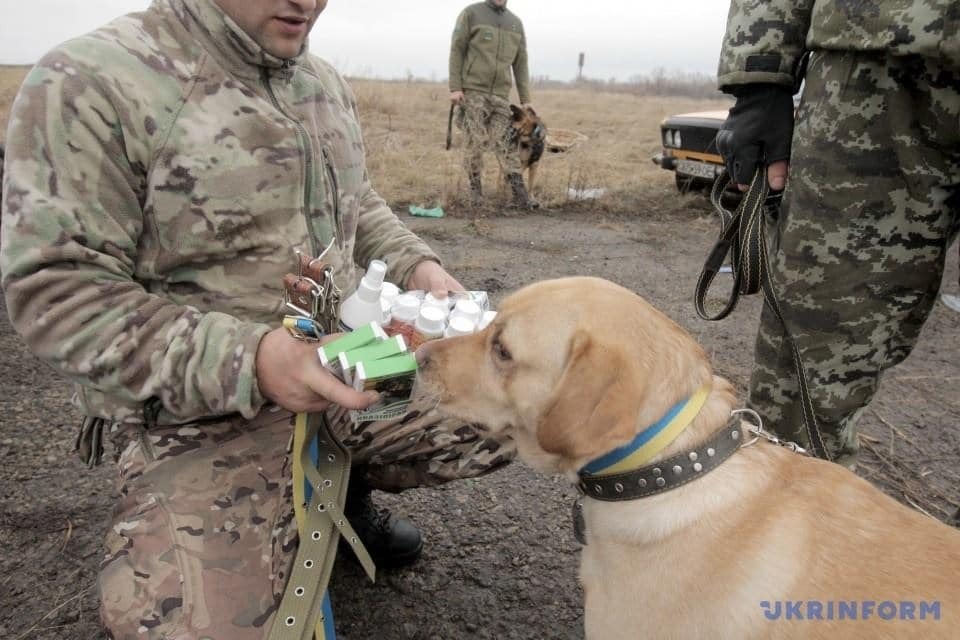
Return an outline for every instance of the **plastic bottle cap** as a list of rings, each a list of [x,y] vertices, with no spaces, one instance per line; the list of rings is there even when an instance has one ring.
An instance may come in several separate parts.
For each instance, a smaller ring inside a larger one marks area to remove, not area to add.
[[[482,311],[479,305],[474,301],[467,299],[461,299],[456,304],[450,316],[456,315],[464,317],[468,319],[475,324],[480,320]]]
[[[365,275],[363,276],[355,293],[359,298],[365,302],[371,302],[375,301],[380,297],[386,271],[386,264],[378,260],[372,260]]]
[[[421,304],[420,300],[416,296],[408,294],[400,294],[394,301],[391,310],[393,317],[399,321],[411,324],[415,322],[418,316]]]
[[[420,310],[419,315],[416,321],[416,330],[426,336],[440,336],[443,332],[446,318],[444,313],[439,309],[433,306],[424,305]]]
[[[451,316],[448,326],[444,334],[446,337],[450,337],[468,335],[474,333],[476,327],[475,323],[465,316]]]
[[[375,288],[379,288],[383,285],[387,267],[386,263],[380,260],[372,260],[369,265],[365,277],[369,282],[370,285]]]

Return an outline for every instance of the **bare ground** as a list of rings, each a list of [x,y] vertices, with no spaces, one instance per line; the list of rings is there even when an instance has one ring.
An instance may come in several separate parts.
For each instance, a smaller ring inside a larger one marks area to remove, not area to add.
[[[332,588],[340,638],[427,639],[491,638],[504,639],[582,638],[582,602],[576,579],[578,556],[569,517],[574,490],[558,479],[537,476],[518,463],[488,478],[379,498],[413,518],[422,528],[427,542],[424,557],[411,569],[383,573],[377,585],[367,584],[359,570],[342,559],[335,570]],[[88,470],[72,454],[76,416],[69,404],[70,387],[55,373],[26,352],[10,328],[5,311],[0,316],[0,460],[0,637],[14,639],[102,639],[97,620],[96,574],[101,541],[113,500],[111,465]],[[697,319],[690,302],[696,276],[717,229],[706,203],[697,196],[676,196],[666,173],[636,195],[635,215],[612,215],[588,206],[530,214],[508,214],[475,218],[462,214],[436,220],[404,218],[446,258],[448,268],[470,288],[489,290],[495,303],[512,289],[540,279],[584,273],[608,278],[640,293],[693,333],[706,347],[719,371],[744,391],[749,378],[753,340],[761,303],[757,297],[744,299],[732,319],[714,325]],[[865,453],[861,473],[899,500],[913,504],[944,520],[960,506],[960,411],[958,342],[960,315],[938,303],[911,358],[888,374],[862,422]],[[957,294],[957,252],[951,251],[943,292]]]

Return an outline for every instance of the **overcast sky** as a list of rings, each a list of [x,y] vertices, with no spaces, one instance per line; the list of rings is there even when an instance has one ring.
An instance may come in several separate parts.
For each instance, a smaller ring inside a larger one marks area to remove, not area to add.
[[[728,3],[724,0],[668,0],[660,3],[647,0],[509,0],[508,6],[523,19],[527,35],[531,74],[566,81],[576,76],[578,52],[586,52],[585,75],[596,78],[625,80],[636,74],[648,74],[655,70],[715,74]],[[311,50],[334,64],[345,74],[391,78],[404,77],[408,73],[438,80],[447,77],[447,55],[452,27],[458,12],[469,3],[452,0],[331,0],[311,35]],[[95,28],[118,15],[147,7],[150,0],[0,0],[0,64],[33,63],[47,50],[65,40]]]

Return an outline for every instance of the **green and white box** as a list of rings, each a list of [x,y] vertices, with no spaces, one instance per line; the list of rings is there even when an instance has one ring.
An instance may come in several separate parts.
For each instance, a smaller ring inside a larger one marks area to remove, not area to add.
[[[378,340],[385,340],[387,337],[381,326],[375,322],[371,322],[356,329],[328,343],[321,346],[317,349],[319,359],[322,365],[337,376],[341,376],[342,372],[339,357],[341,353],[363,347]]]
[[[385,340],[381,340],[353,350],[340,353],[339,358],[341,372],[345,383],[352,384],[354,370],[359,362],[370,362],[404,353],[408,350],[403,335],[397,335]]]
[[[361,361],[356,364],[353,379],[353,387],[359,391],[376,391],[382,394],[382,400],[376,406],[363,410],[351,411],[351,417],[356,422],[391,419],[403,415],[409,406],[411,393],[415,382],[418,367],[415,355],[411,353],[404,353],[399,355],[372,361]]]

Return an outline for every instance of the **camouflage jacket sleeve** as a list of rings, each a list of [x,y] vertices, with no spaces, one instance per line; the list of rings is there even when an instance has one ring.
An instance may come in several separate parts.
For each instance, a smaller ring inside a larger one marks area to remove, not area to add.
[[[525,33],[521,33],[521,45],[519,49],[513,65],[513,72],[518,92],[518,96],[521,104],[528,104],[531,100],[529,89],[529,73],[527,47],[527,43]]]
[[[365,268],[371,260],[378,259],[383,260],[388,266],[387,279],[401,287],[405,286],[406,281],[416,265],[424,260],[441,261],[428,245],[406,227],[397,217],[382,198],[375,192],[364,167],[364,184],[361,190],[364,194],[360,199],[354,257],[355,261]],[[346,93],[349,97],[355,117],[359,123],[359,115],[355,97],[346,82],[341,78]]]
[[[175,417],[194,417],[238,412],[251,418],[263,403],[254,377],[254,359],[259,340],[269,327],[242,321],[223,313],[203,313],[147,292],[139,282],[136,258],[144,222],[143,203],[147,167],[152,151],[131,131],[143,126],[124,115],[110,87],[99,83],[97,72],[78,63],[57,49],[40,61],[27,77],[12,110],[8,139],[0,267],[10,320],[33,352],[80,385],[135,403],[156,399]]]
[[[797,66],[805,51],[805,46],[814,0],[731,0],[726,32],[723,40],[718,73],[718,85],[723,91],[737,85],[755,83],[774,83],[792,87],[797,84]]]
[[[449,59],[449,88],[451,92],[463,90],[463,69],[470,36],[470,9],[464,9],[459,15],[452,35]]]

